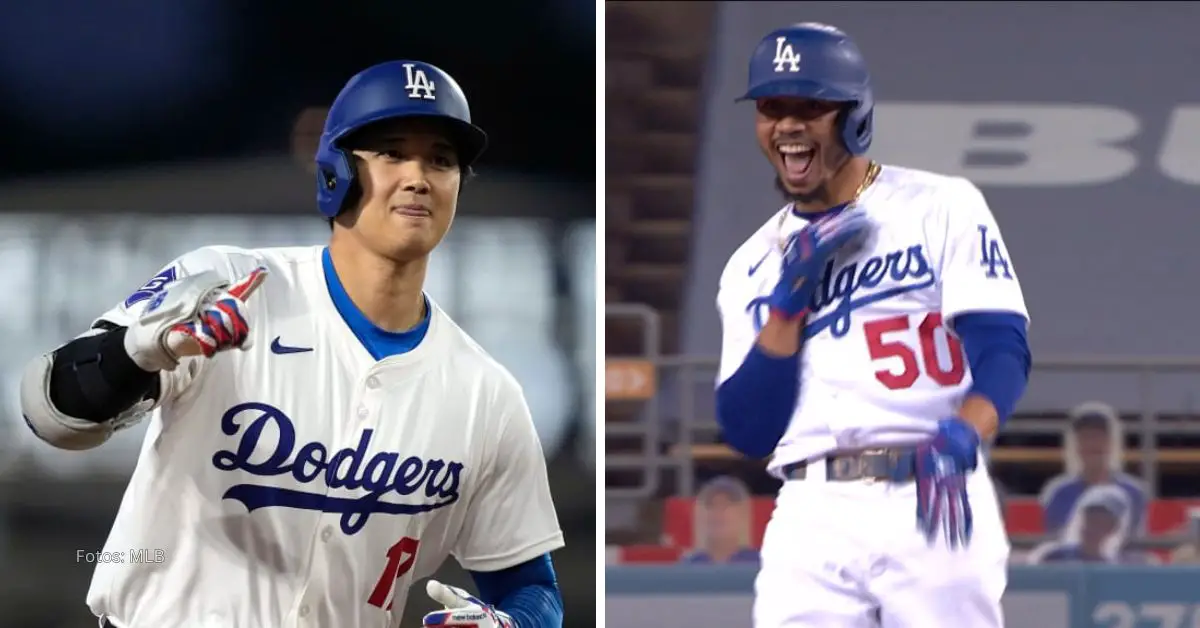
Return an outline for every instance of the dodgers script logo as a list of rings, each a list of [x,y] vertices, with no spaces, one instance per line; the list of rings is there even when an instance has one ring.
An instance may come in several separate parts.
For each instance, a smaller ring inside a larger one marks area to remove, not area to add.
[[[805,338],[811,338],[827,328],[836,339],[849,333],[852,313],[857,309],[907,293],[927,288],[934,284],[935,279],[932,268],[924,254],[922,244],[909,247],[847,264],[834,273],[834,260],[827,262],[810,305],[811,312],[821,314],[811,318],[805,328]],[[766,295],[753,298],[745,309],[752,316],[756,333],[764,325],[768,307]],[[887,279],[897,284],[859,295],[864,291],[876,288]]]
[[[226,435],[234,436],[243,431],[236,451],[222,450],[213,455],[212,464],[221,471],[242,471],[265,477],[289,474],[298,484],[307,485],[319,480],[331,489],[367,490],[366,494],[355,498],[327,496],[322,486],[310,492],[293,489],[245,484],[231,486],[222,497],[241,502],[249,511],[272,506],[342,514],[341,529],[350,536],[363,528],[372,514],[414,515],[449,506],[458,500],[463,463],[410,456],[401,460],[399,453],[380,452],[366,458],[374,430],[364,430],[356,447],[331,452],[320,442],[303,443],[297,448],[295,427],[291,419],[279,409],[265,403],[249,402],[232,407],[222,415],[221,428]],[[251,461],[264,431],[271,426],[278,434],[277,445],[265,460]],[[412,504],[382,500],[388,492],[405,497],[419,491],[431,502]]]

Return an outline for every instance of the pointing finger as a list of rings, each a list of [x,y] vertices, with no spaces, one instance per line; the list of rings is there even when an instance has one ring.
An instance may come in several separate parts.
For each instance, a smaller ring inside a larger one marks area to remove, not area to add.
[[[427,582],[426,589],[427,594],[435,601],[447,608],[458,608],[464,605],[463,600],[449,587],[436,580],[431,579]]]
[[[231,287],[228,292],[235,297],[244,302],[265,280],[268,274],[267,268],[260,266],[244,277]]]

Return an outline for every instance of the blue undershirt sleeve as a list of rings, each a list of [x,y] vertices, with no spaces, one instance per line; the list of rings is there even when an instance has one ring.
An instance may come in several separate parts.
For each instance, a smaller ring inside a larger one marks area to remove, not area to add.
[[[563,605],[551,559],[548,553],[510,568],[492,572],[469,572],[477,588],[481,600],[512,616],[517,628],[561,628],[563,623]]]
[[[976,394],[988,399],[996,408],[1002,425],[1008,420],[1025,390],[1031,366],[1031,355],[1026,335],[1027,322],[1024,316],[1009,312],[977,312],[961,314],[952,320],[952,328],[962,343],[974,382],[968,394]]]
[[[755,343],[739,368],[727,379],[718,386],[716,392],[716,416],[726,442],[740,453],[753,458],[764,458],[772,453],[785,432],[798,400],[800,355],[777,357],[766,354]]]

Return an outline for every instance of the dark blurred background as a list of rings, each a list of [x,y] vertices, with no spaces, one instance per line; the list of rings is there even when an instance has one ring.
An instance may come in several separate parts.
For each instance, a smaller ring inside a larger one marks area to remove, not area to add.
[[[53,628],[94,625],[84,600],[92,566],[76,562],[76,550],[102,547],[145,431],[134,429],[90,453],[59,452],[31,438],[19,417],[16,389],[23,363],[77,334],[176,255],[206,244],[265,246],[323,243],[329,230],[316,211],[311,161],[326,107],[351,75],[379,61],[416,57],[451,72],[467,94],[475,121],[490,133],[491,143],[460,203],[458,220],[431,265],[428,290],[487,350],[510,368],[525,387],[551,468],[551,481],[568,547],[555,553],[570,627],[594,625],[596,558],[594,480],[595,258],[595,4],[579,0],[535,0],[467,5],[378,1],[269,3],[208,0],[9,3],[0,22],[0,268],[5,297],[0,304],[0,508],[0,627]],[[412,627],[433,606],[415,586],[405,624]],[[438,575],[471,587],[455,565]]]

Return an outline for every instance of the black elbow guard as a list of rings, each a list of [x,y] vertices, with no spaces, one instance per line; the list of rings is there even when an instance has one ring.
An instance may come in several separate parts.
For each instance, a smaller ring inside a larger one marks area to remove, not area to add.
[[[157,399],[160,392],[159,374],[145,371],[136,365],[125,351],[124,342],[126,327],[106,326],[107,332],[75,339],[54,352],[48,392],[50,400],[59,411],[66,415],[99,423],[112,419],[144,399]]]

